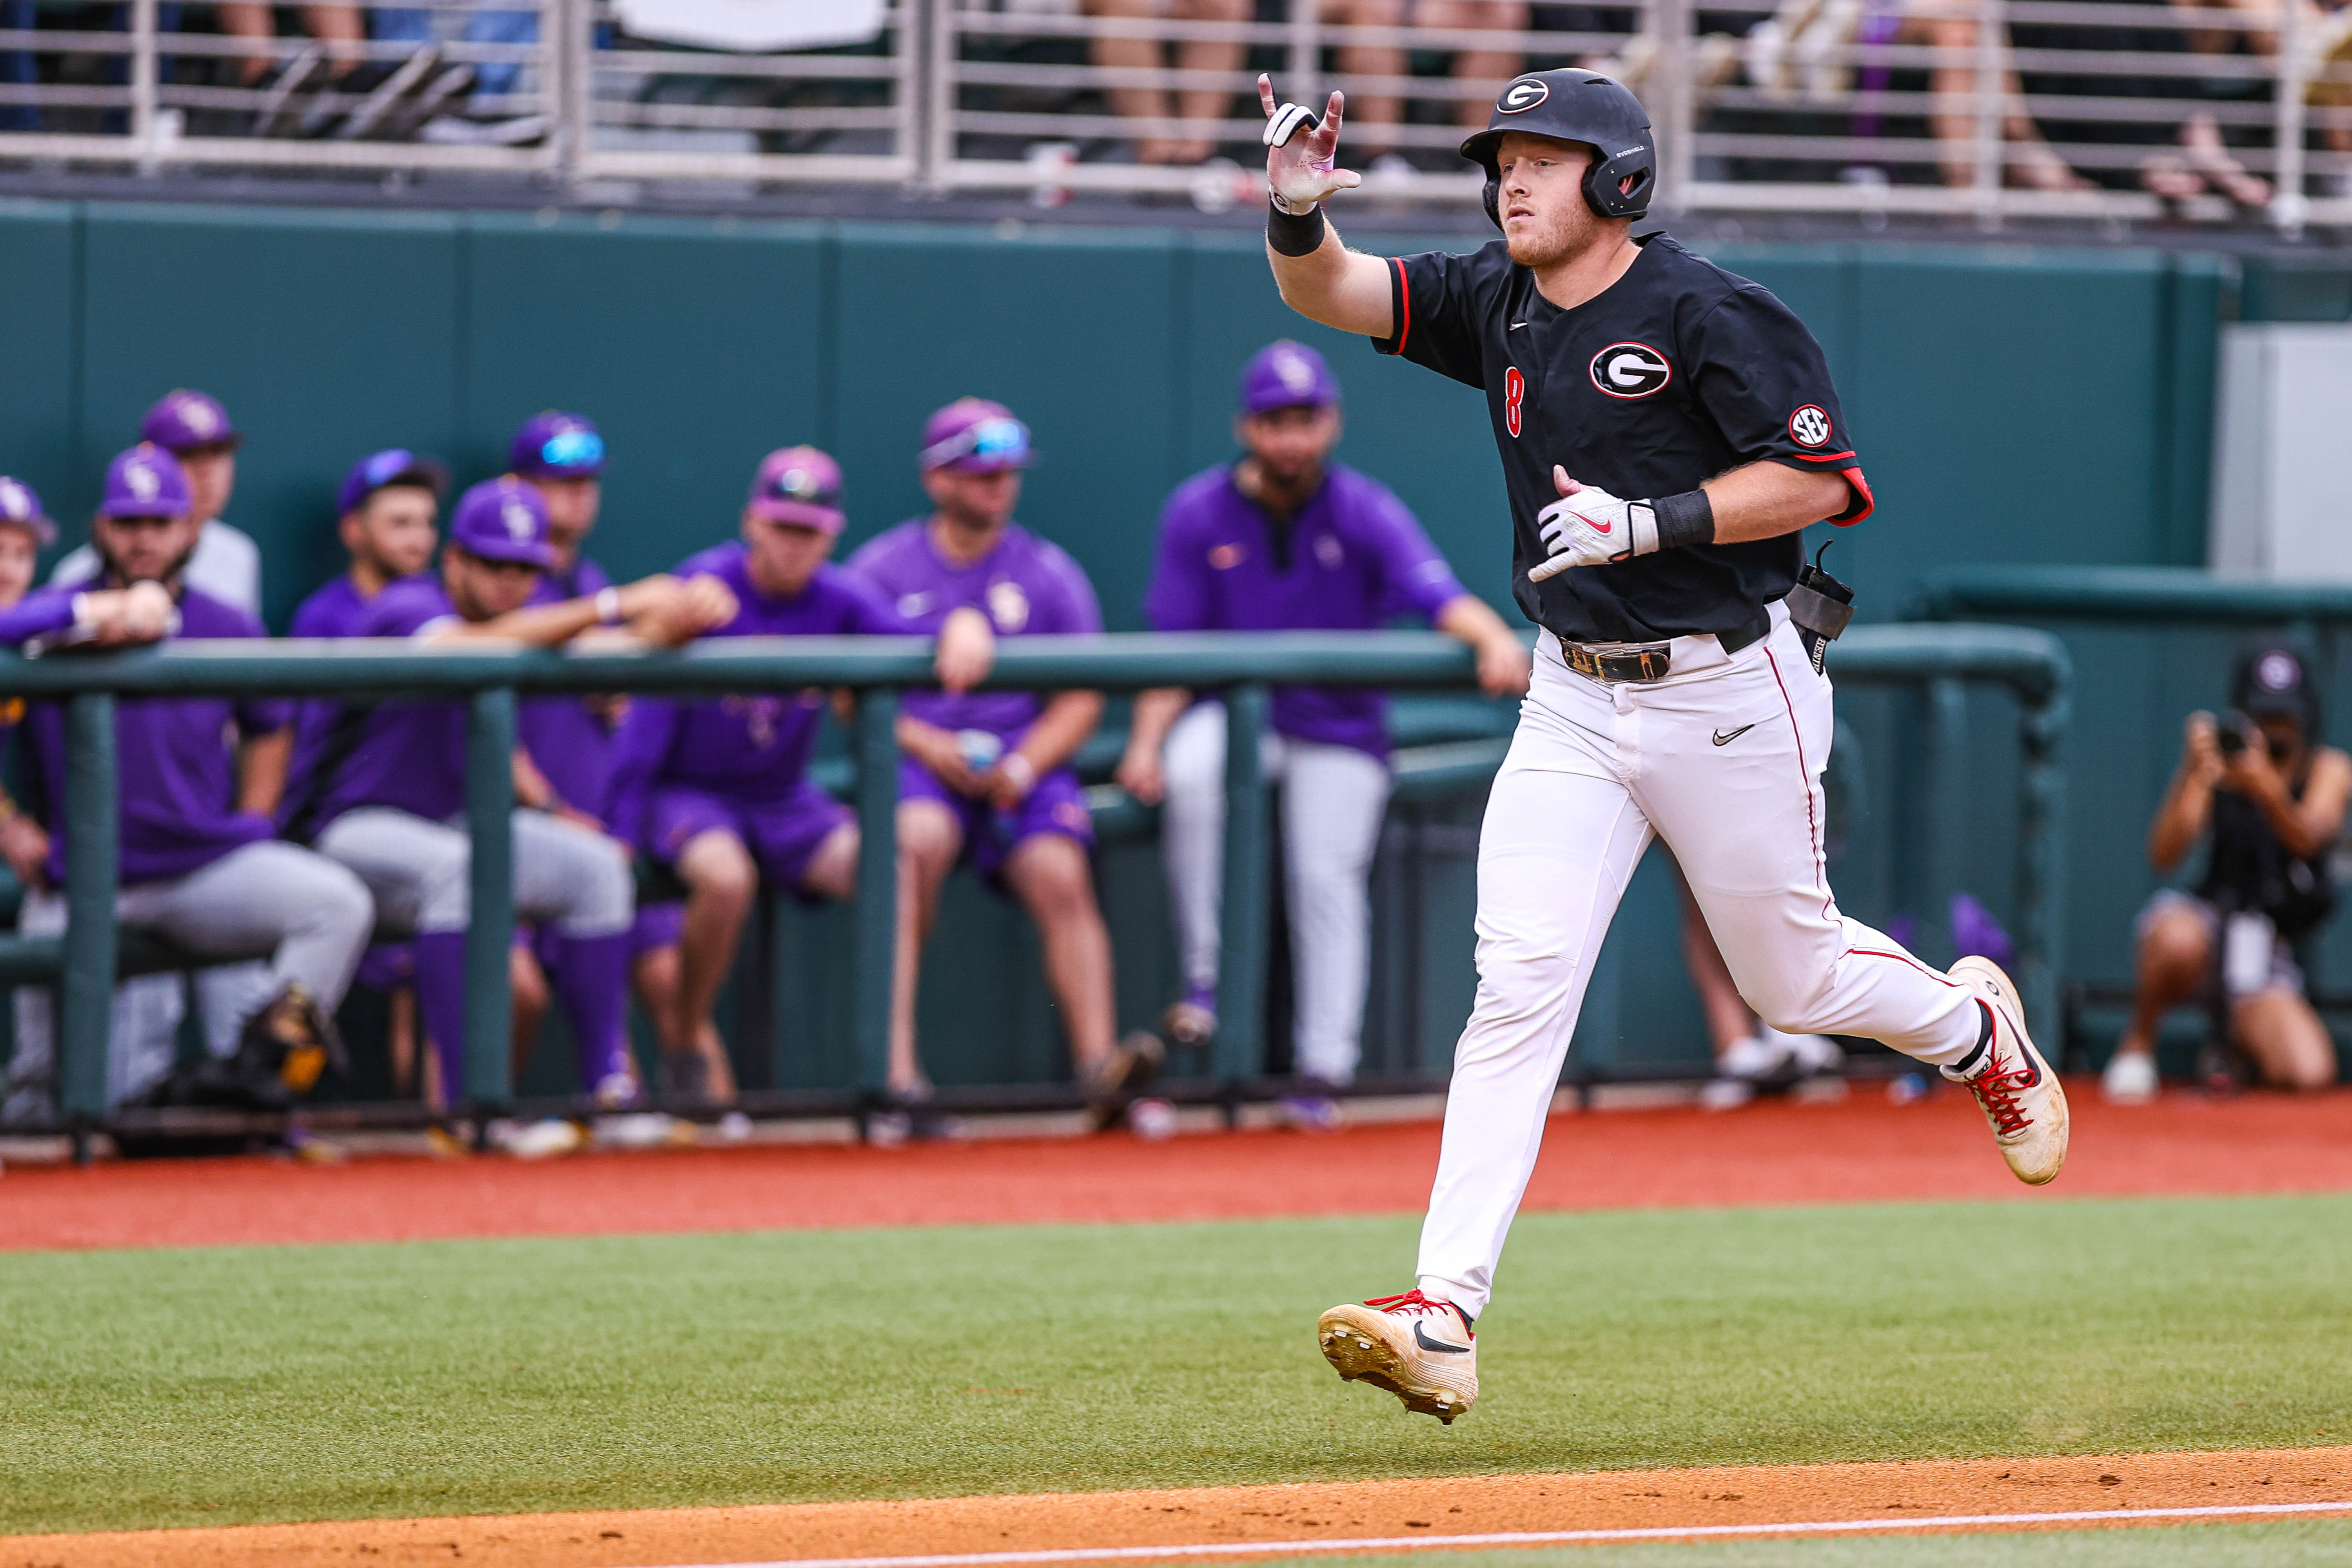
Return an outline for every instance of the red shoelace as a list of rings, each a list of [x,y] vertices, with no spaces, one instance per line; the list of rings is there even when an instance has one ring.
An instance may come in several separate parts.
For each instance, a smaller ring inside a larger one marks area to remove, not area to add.
[[[1465,1333],[1475,1333],[1466,1316],[1454,1302],[1432,1300],[1416,1289],[1402,1295],[1365,1300],[1364,1305],[1391,1313],[1410,1313],[1418,1310],[1453,1310],[1461,1321]]]
[[[1969,1086],[2000,1133],[2012,1134],[2032,1124],[2032,1119],[2018,1102],[2017,1094],[2038,1082],[2038,1073],[2029,1066],[2007,1066],[2000,1050],[1995,1046],[1985,1071],[1970,1081]]]

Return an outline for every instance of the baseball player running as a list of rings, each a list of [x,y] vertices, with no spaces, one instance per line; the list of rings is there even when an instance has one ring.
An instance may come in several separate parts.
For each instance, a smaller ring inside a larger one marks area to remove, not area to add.
[[[713,1008],[761,880],[806,900],[854,898],[859,836],[855,815],[806,776],[827,701],[824,690],[806,689],[690,701],[636,699],[620,730],[609,818],[612,829],[676,871],[689,890],[677,944],[674,990],[655,1013],[669,1088],[677,1091],[732,1095]],[[741,539],[701,552],[678,566],[679,576],[711,575],[730,586],[740,607],[736,616],[707,633],[711,637],[891,635],[908,627],[876,587],[827,560],[845,522],[841,469],[829,455],[804,445],[771,453],[757,470],[740,521]],[[943,687],[960,691],[984,677],[993,658],[993,634],[979,611],[963,607],[942,621],[934,668]],[[899,906],[902,923],[913,921],[911,899]]]
[[[1406,507],[1379,481],[1328,460],[1343,429],[1339,385],[1320,353],[1286,339],[1262,349],[1244,369],[1235,432],[1245,456],[1187,479],[1167,501],[1145,616],[1156,631],[1368,628],[1381,626],[1402,608],[1414,611],[1477,650],[1481,684],[1493,694],[1524,695],[1530,673],[1526,648],[1488,605],[1466,593]],[[1319,1086],[1350,1082],[1359,1059],[1371,928],[1366,885],[1390,789],[1384,695],[1360,688],[1276,688],[1265,761],[1285,790],[1285,847],[1297,988],[1295,1062],[1309,1089],[1285,1100],[1286,1112],[1303,1126],[1329,1126],[1338,1108]],[[1203,1044],[1214,1031],[1223,816],[1224,708],[1171,688],[1139,697],[1119,781],[1147,805],[1166,798],[1162,840],[1188,993],[1170,1011],[1163,1028],[1179,1044]]]
[[[469,921],[468,843],[463,826],[467,711],[461,701],[390,701],[352,706],[306,760],[303,792],[287,809],[286,833],[356,871],[389,924],[414,931],[419,1009],[437,1055],[444,1097],[454,1100],[463,1083],[465,932]],[[622,626],[653,644],[675,645],[734,615],[734,601],[720,584],[658,576],[548,606],[526,604],[551,563],[546,514],[535,490],[510,476],[473,486],[455,507],[439,580],[421,576],[389,585],[377,595],[357,635],[442,643],[471,638],[557,647],[603,626]],[[614,838],[542,812],[517,809],[513,830],[515,902],[522,917],[555,923],[584,962],[565,966],[556,984],[580,1051],[582,1087],[605,1101],[632,1098],[635,1080],[624,1057],[623,1009],[633,889],[625,849]]]
[[[292,743],[293,703],[272,700],[126,697],[117,700],[121,923],[156,931],[194,953],[235,958],[267,950],[268,984],[236,1021],[239,1036],[259,1032],[301,1052],[289,1089],[305,1092],[336,1048],[331,1021],[375,918],[366,889],[348,870],[309,850],[276,840],[273,820]],[[142,442],[111,462],[91,537],[102,575],[87,588],[54,586],[29,596],[0,616],[0,645],[118,647],[173,638],[253,638],[267,635],[254,615],[214,599],[184,579],[199,531],[187,479],[169,451]],[[34,704],[26,722],[36,773],[53,816],[42,889],[28,894],[20,927],[30,935],[65,928],[65,742],[61,705]],[[140,1093],[172,1068],[169,1037],[157,1045],[116,1029],[109,1072],[109,1103]],[[9,1071],[17,1080],[37,1076],[52,1047],[47,992],[31,987],[18,994],[27,1030]]]
[[[2033,1184],[2054,1178],[2066,1153],[2067,1106],[2054,1072],[2031,1042],[2010,980],[1980,957],[1939,973],[1838,910],[1823,869],[1822,773],[1832,732],[1831,685],[1811,656],[1843,625],[1828,595],[1800,582],[1800,529],[1819,521],[1858,522],[1873,505],[1818,344],[1778,299],[1660,236],[1631,237],[1656,183],[1654,140],[1639,100],[1606,76],[1570,68],[1515,79],[1462,153],[1486,171],[1486,206],[1505,237],[1473,254],[1384,258],[1349,251],[1328,227],[1320,202],[1360,178],[1336,165],[1343,100],[1334,92],[1322,121],[1260,84],[1269,155],[1269,258],[1284,300],[1303,314],[1485,391],[1511,501],[1517,602],[1542,628],[1532,689],[1482,826],[1478,883],[1478,993],[1458,1049],[1414,1289],[1323,1314],[1318,1338],[1332,1365],[1450,1423],[1477,1397],[1474,1327],[1530,1170],[1594,957],[1633,870],[1654,835],[1673,849],[1744,999],[1776,1029],[1876,1037],[1970,1087],[2013,1173]]]

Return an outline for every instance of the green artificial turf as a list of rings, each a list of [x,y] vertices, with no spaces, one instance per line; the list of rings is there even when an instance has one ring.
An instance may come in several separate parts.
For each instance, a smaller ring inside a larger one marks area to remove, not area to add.
[[[2215,1525],[1906,1537],[1878,1536],[1477,1552],[1432,1552],[1376,1559],[1408,1568],[2352,1568],[2352,1522],[2296,1521],[2242,1526]],[[1332,1568],[1375,1559],[1319,1554],[1252,1563],[1252,1568]]]
[[[370,1516],[821,1500],[1701,1464],[2343,1443],[2352,1417],[2352,1197],[2290,1197],[1527,1215],[1518,1223],[1480,1342],[1486,1396],[1451,1429],[1328,1374],[1311,1336],[1322,1306],[1407,1285],[1416,1226],[1390,1219],[1078,1227],[1017,1227],[0,1255],[0,1532]]]

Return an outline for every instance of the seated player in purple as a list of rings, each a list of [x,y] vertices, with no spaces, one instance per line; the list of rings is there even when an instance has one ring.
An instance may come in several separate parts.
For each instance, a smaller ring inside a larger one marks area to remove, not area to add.
[[[453,1101],[464,1082],[464,947],[469,914],[468,842],[464,825],[467,709],[463,702],[389,700],[350,708],[305,769],[303,794],[288,805],[287,833],[355,870],[374,894],[386,923],[414,931],[419,1008],[438,1058],[443,1093]],[[534,489],[509,476],[474,486],[457,503],[439,574],[393,584],[377,596],[357,635],[442,643],[473,639],[557,647],[604,625],[618,625],[656,646],[679,644],[735,613],[723,584],[659,576],[547,606],[526,604],[551,561],[545,512]],[[544,813],[519,807],[512,821],[515,904],[522,917],[558,925],[583,960],[567,967],[556,984],[578,1045],[583,1090],[606,1102],[634,1095],[623,1032],[626,945],[634,895],[625,848],[608,837]]]
[[[1106,1111],[1157,1068],[1158,1042],[1150,1036],[1117,1039],[1111,948],[1092,883],[1092,822],[1070,758],[1100,721],[1101,693],[1072,689],[1045,698],[1029,691],[909,693],[898,727],[902,750],[900,847],[909,869],[914,925],[903,925],[892,1007],[890,1089],[915,1100],[928,1091],[916,1050],[914,1011],[920,946],[933,926],[943,880],[966,854],[987,880],[1011,891],[1034,918],[1078,1077]],[[1000,404],[967,397],[937,411],[926,424],[919,459],[933,514],[908,521],[867,542],[850,558],[849,568],[880,588],[912,630],[932,631],[959,608],[980,610],[999,637],[1099,633],[1100,611],[1087,574],[1066,552],[1012,521],[1030,450],[1027,429]]]
[[[583,549],[601,512],[601,479],[608,451],[595,424],[579,414],[551,410],[532,416],[517,429],[509,444],[509,471],[539,492],[549,516],[549,543],[554,561],[530,601],[535,605],[592,595],[612,585],[611,576]],[[603,831],[602,814],[610,793],[616,732],[629,703],[621,694],[539,697],[522,702],[518,727],[524,754],[518,767],[517,793],[524,803]],[[631,987],[649,1016],[658,1017],[674,988],[680,905],[667,901],[638,907],[630,931]],[[551,973],[567,961],[561,932],[542,927],[526,951],[535,966]],[[536,1034],[536,1018],[526,1018],[518,1005],[518,1058]],[[543,997],[547,984],[541,978],[535,989]]]
[[[337,500],[338,536],[350,559],[349,568],[306,597],[295,611],[287,635],[296,637],[341,637],[353,635],[378,595],[392,583],[418,574],[430,565],[437,539],[437,509],[449,479],[446,469],[436,461],[403,448],[377,451],[355,464],[340,486]]]
[[[240,1026],[303,1050],[313,1076],[331,1050],[333,1016],[373,923],[374,908],[360,880],[322,856],[277,839],[273,823],[291,745],[292,703],[268,700],[123,697],[115,705],[120,804],[118,918],[123,926],[153,930],[195,953],[234,961],[267,954],[272,984]],[[29,595],[0,617],[0,643],[36,649],[185,639],[262,637],[267,633],[254,615],[215,600],[184,580],[200,530],[186,478],[168,450],[143,442],[112,460],[91,533],[97,576]],[[28,895],[21,924],[29,935],[64,929],[65,820],[65,742],[59,704],[34,703],[25,721],[35,769],[53,814],[43,889]],[[110,1101],[134,1096],[171,1067],[168,1048],[160,1060],[110,1062]],[[46,1056],[53,1037],[41,993],[33,1050]]]
[[[823,690],[810,689],[699,701],[635,700],[622,726],[611,814],[613,826],[675,871],[689,889],[677,953],[675,990],[656,1015],[664,1044],[666,1086],[678,1092],[731,1097],[734,1078],[712,1014],[716,996],[732,963],[742,925],[761,881],[804,898],[846,900],[854,895],[859,837],[855,816],[805,775],[827,700]],[[840,470],[829,455],[800,446],[771,453],[758,468],[740,522],[741,538],[700,552],[678,566],[679,575],[710,574],[730,586],[740,607],[734,619],[706,635],[720,637],[905,634],[908,629],[871,584],[826,561],[845,523]],[[961,691],[983,678],[992,661],[993,637],[982,614],[967,608],[940,616],[934,670],[944,688]]]
[[[12,608],[23,600],[34,582],[39,552],[55,542],[57,531],[32,487],[12,477],[0,476],[0,613]],[[26,811],[0,787],[0,858],[25,888],[37,885],[48,854],[48,837],[35,814]],[[25,705],[19,697],[0,701],[0,745],[22,721]]]
[[[1400,614],[1416,614],[1475,649],[1481,685],[1493,695],[1524,695],[1531,666],[1525,645],[1484,602],[1467,593],[1404,505],[1381,483],[1328,459],[1342,431],[1339,386],[1321,355],[1287,339],[1264,348],[1244,369],[1234,430],[1244,455],[1186,480],[1166,503],[1145,618],[1158,631],[1354,629],[1380,627]],[[1276,687],[1263,753],[1268,775],[1283,784],[1286,904],[1292,931],[1297,1072],[1307,1079],[1337,1086],[1351,1080],[1359,1058],[1370,938],[1367,880],[1390,789],[1384,695],[1363,688]],[[1224,714],[1223,703],[1169,688],[1139,695],[1118,781],[1147,805],[1165,799],[1161,838],[1188,991],[1163,1025],[1174,1041],[1203,1044],[1214,1031],[1223,818]],[[1325,1126],[1337,1118],[1336,1103],[1312,1088],[1285,1103],[1294,1121]]]

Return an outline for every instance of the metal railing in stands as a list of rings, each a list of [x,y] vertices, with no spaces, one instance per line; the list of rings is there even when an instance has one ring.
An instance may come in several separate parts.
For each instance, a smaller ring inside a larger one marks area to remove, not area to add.
[[[0,938],[0,971],[24,981],[53,974],[59,992],[57,1069],[59,1110],[81,1139],[106,1116],[107,1042],[117,970],[118,784],[114,705],[118,695],[445,696],[469,703],[467,815],[472,843],[467,984],[465,1101],[485,1110],[510,1103],[509,952],[515,919],[511,883],[512,756],[519,694],[610,691],[698,695],[816,686],[854,689],[860,696],[850,744],[861,837],[850,982],[858,1090],[870,1095],[885,1087],[896,892],[897,719],[901,690],[926,682],[930,644],[915,638],[739,638],[662,653],[444,650],[403,642],[213,641],[110,655],[0,658],[0,697],[63,700],[66,710],[66,935],[57,939]],[[1433,632],[1138,635],[1012,639],[1001,646],[991,688],[1134,690],[1177,685],[1224,690],[1228,727],[1219,1029],[1213,1070],[1228,1086],[1257,1074],[1269,931],[1269,806],[1257,745],[1274,682],[1468,689],[1475,666],[1464,647]],[[1856,627],[1833,651],[1839,681],[1917,685],[1985,680],[2008,686],[2021,701],[2020,835],[2015,919],[2021,984],[2037,1016],[2054,1005],[2063,921],[2062,743],[2068,716],[2069,661],[2055,638],[2022,628],[1968,626]],[[1481,778],[1498,759],[1487,752],[1474,771]]]
[[[822,37],[680,37],[652,0],[430,0],[396,7],[324,0],[354,18],[338,57],[394,69],[431,41],[432,67],[379,102],[352,90],[306,91],[272,115],[268,84],[241,85],[241,58],[284,68],[308,58],[313,39],[251,40],[183,29],[207,7],[131,0],[124,31],[0,30],[0,161],[457,176],[467,171],[528,176],[597,199],[628,200],[628,182],[869,183],[924,191],[1027,189],[1047,205],[1077,190],[1190,198],[1210,209],[1258,199],[1255,73],[1272,70],[1285,96],[1308,101],[1335,85],[1350,94],[1350,163],[1369,171],[1352,208],[1474,205],[1478,184],[1453,157],[1458,110],[1479,118],[1499,72],[1583,62],[1619,74],[1644,96],[1664,151],[1660,211],[1952,216],[1990,226],[2021,218],[2352,226],[2352,13],[2081,0],[1668,0],[1587,7],[1466,0],[1450,21],[1493,19],[1497,26],[1343,25],[1307,0],[1202,0],[1203,18],[1110,16],[1108,0],[845,0]],[[469,70],[497,91],[456,91],[454,68]]]

